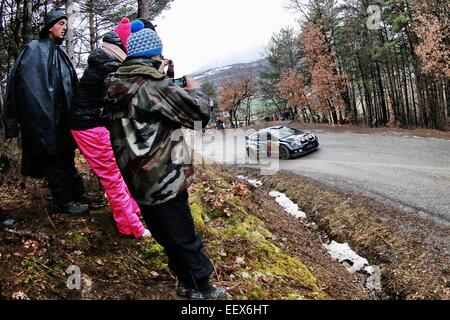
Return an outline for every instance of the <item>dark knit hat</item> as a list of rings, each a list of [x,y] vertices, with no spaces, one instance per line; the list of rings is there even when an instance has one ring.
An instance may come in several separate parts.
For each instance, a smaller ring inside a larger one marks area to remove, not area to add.
[[[135,20],[131,25],[131,31],[132,33],[128,39],[127,44],[127,50],[129,56],[140,57],[151,57],[162,54],[163,45],[161,40],[157,33],[153,29],[144,28],[144,23],[139,20]]]
[[[144,26],[144,28],[152,29],[152,30],[156,31],[156,29],[157,25],[155,25],[151,22],[148,20],[143,18],[139,18],[139,20],[143,22]]]
[[[125,47],[124,47],[120,38],[118,34],[114,31],[110,31],[103,36],[102,41],[108,43],[118,46],[124,52],[126,52]]]
[[[41,39],[46,38],[48,37],[49,29],[50,29],[58,22],[63,19],[68,19],[67,15],[61,10],[57,9],[49,12],[47,16],[44,21],[44,26],[41,30],[39,34],[39,35]]]

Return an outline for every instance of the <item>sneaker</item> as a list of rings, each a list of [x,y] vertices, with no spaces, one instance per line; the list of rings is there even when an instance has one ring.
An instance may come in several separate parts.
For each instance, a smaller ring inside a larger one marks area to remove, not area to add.
[[[191,299],[196,300],[217,300],[223,298],[226,294],[227,293],[225,289],[224,288],[216,287],[212,285],[208,285],[206,288],[200,289],[193,289],[189,291],[187,296]]]
[[[94,196],[87,193],[84,193],[76,197],[75,198],[76,201],[82,204],[93,205],[98,205],[103,203],[103,200],[100,199]]]
[[[88,206],[73,201],[71,202],[65,203],[65,204],[57,208],[60,213],[64,213],[76,216],[80,216],[89,214],[89,210]]]

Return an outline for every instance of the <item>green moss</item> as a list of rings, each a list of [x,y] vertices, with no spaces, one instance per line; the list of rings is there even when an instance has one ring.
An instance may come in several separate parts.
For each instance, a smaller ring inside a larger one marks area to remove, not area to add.
[[[197,196],[194,194],[190,196],[190,206],[193,219],[198,232],[203,233],[205,230],[205,222],[203,216],[203,209],[198,200]]]
[[[86,249],[89,247],[89,243],[87,239],[84,234],[77,230],[75,230],[69,234],[68,241],[70,243],[80,249]]]
[[[221,197],[223,192],[226,192],[226,201],[223,206],[228,210],[230,214],[225,214],[224,210],[213,208],[208,204],[201,203],[207,191],[200,186],[195,188],[195,193],[191,199],[191,207],[196,225],[200,226],[207,240],[206,248],[212,257],[217,256],[215,260],[216,266],[220,268],[219,261],[230,266],[235,266],[235,257],[246,257],[240,269],[232,271],[235,276],[240,279],[238,299],[250,299],[254,300],[267,299],[304,299],[304,297],[316,299],[325,298],[326,294],[319,288],[317,280],[307,267],[297,259],[289,255],[271,242],[277,239],[275,235],[268,231],[264,222],[248,212],[243,204],[243,200],[233,193],[230,186],[229,190],[225,190],[222,186],[213,186],[207,186],[214,191],[217,197]],[[211,222],[207,223],[202,219],[206,216],[211,217]],[[219,255],[222,251],[227,252],[226,256]]]
[[[258,285],[255,285],[249,293],[245,295],[251,300],[263,300],[268,298],[269,296],[269,292],[265,289],[262,287]]]
[[[141,243],[139,247],[140,251],[140,258],[146,262],[150,263],[152,267],[158,270],[168,270],[167,259],[166,254],[165,256],[164,248],[160,245],[152,238],[148,239],[148,238]]]
[[[286,298],[286,300],[305,300],[305,297],[297,293],[289,293]]]
[[[243,222],[234,226],[230,226],[225,232],[230,238],[234,235],[238,235],[244,239],[246,243],[241,244],[246,247],[246,256],[248,257],[247,266],[259,273],[274,276],[281,277],[286,281],[294,281],[300,286],[309,290],[323,297],[324,295],[318,285],[317,280],[307,267],[298,260],[284,253],[281,249],[270,242],[273,237],[271,233],[264,228],[264,222],[253,216],[248,216]]]
[[[237,234],[241,236],[249,239],[253,242],[258,242],[262,240],[269,239],[275,239],[274,235],[268,231],[265,227],[264,222],[252,215],[248,215],[243,217],[243,221],[235,225],[231,225],[226,232],[230,234]]]

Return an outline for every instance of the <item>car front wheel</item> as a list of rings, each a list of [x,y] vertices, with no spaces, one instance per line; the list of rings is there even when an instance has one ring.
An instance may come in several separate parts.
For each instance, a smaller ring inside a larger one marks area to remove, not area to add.
[[[290,154],[289,150],[286,146],[282,145],[281,147],[280,145],[280,151],[279,149],[280,154],[280,158],[283,160],[288,160],[290,158]]]

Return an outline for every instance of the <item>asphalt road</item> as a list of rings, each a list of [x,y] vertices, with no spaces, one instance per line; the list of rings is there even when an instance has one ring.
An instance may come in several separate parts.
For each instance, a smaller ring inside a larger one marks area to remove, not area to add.
[[[279,160],[279,168],[291,171],[296,174],[305,176],[324,184],[341,190],[375,197],[385,202],[398,205],[405,209],[411,209],[418,210],[446,224],[450,223],[450,140],[409,136],[398,134],[358,134],[350,132],[338,133],[323,131],[314,131],[319,138],[320,150],[300,158],[291,160]],[[224,136],[216,133],[206,133],[202,143],[196,140],[195,150],[201,153],[206,161],[212,159],[217,162],[230,165],[245,165],[244,132],[229,133]]]

